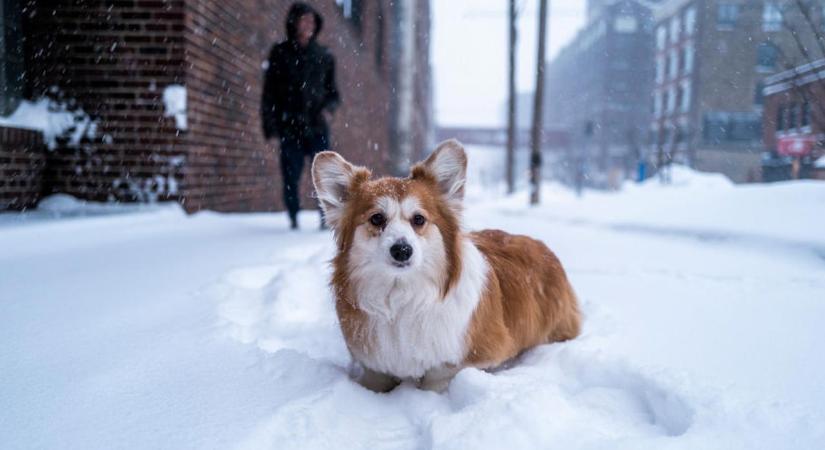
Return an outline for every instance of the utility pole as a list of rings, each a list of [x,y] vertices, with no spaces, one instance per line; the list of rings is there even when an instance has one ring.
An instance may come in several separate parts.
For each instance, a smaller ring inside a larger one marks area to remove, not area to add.
[[[531,138],[530,179],[531,188],[530,199],[530,204],[535,205],[539,204],[540,198],[540,191],[542,156],[541,151],[542,124],[543,120],[542,114],[543,104],[545,59],[546,21],[548,0],[540,0],[539,15],[538,52],[537,57],[536,80]]]
[[[512,194],[515,190],[515,170],[514,165],[515,157],[516,135],[516,84],[515,80],[516,60],[516,42],[517,38],[516,21],[517,17],[516,8],[516,0],[509,0],[509,77],[508,81],[509,85],[508,120],[506,159],[506,171],[507,193]]]

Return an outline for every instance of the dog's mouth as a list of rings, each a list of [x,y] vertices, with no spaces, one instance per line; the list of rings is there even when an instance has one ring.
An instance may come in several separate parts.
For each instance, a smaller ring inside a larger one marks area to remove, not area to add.
[[[404,262],[392,261],[391,264],[393,267],[400,268],[406,268],[410,266],[411,266],[411,262],[407,261]]]

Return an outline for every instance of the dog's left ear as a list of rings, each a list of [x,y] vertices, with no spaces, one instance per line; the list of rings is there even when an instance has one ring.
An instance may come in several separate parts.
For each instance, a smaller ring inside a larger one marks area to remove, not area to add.
[[[464,188],[466,180],[467,158],[465,151],[460,142],[455,139],[449,139],[439,144],[432,154],[423,162],[413,167],[413,178],[419,175],[422,170],[434,178],[445,198],[451,203],[460,207],[464,194]]]
[[[319,202],[324,212],[326,221],[333,229],[337,229],[342,217],[345,204],[349,198],[353,183],[358,174],[369,178],[369,172],[365,169],[354,166],[348,162],[336,152],[328,151],[322,151],[315,156],[312,166],[312,178]]]

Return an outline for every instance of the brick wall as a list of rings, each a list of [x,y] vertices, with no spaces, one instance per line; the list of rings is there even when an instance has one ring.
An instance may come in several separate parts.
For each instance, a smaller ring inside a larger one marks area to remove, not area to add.
[[[146,201],[179,198],[175,188],[181,181],[181,169],[177,163],[184,149],[182,137],[177,136],[173,119],[163,117],[162,90],[166,85],[183,82],[183,0],[127,0],[109,1],[77,0],[30,0],[25,11],[24,31],[27,37],[27,60],[29,96],[37,98],[58,88],[61,97],[74,101],[97,122],[97,137],[74,148],[63,145],[49,154],[44,182],[46,193],[61,192],[92,200]]]
[[[44,182],[44,193],[63,192],[85,199],[131,201],[178,200],[191,212],[203,209],[227,211],[266,211],[282,208],[277,143],[262,140],[259,109],[263,73],[262,66],[272,44],[284,38],[284,22],[290,2],[279,0],[51,0],[26,0],[23,29],[27,39],[28,96],[34,99],[50,92],[54,85],[64,99],[72,99],[97,122],[97,136],[74,148],[64,145],[49,154]],[[331,125],[332,148],[358,163],[384,171],[389,153],[389,111],[391,83],[386,55],[389,47],[392,5],[388,0],[364,0],[361,26],[357,27],[332,0],[309,1],[326,19],[319,41],[336,56],[338,83],[343,102]],[[177,130],[173,118],[163,117],[162,91],[169,84],[185,84],[188,98],[188,130]],[[302,196],[305,206],[314,206],[309,187],[309,177],[305,176]]]
[[[45,149],[40,132],[15,128],[0,127],[0,209],[24,209],[32,207],[36,204],[40,197],[42,186],[42,173],[45,162]]]

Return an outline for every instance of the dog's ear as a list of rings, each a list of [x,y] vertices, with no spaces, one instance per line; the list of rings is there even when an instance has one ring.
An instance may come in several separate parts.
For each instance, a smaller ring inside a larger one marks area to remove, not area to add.
[[[449,202],[460,206],[464,196],[464,188],[466,179],[467,157],[464,149],[460,142],[454,139],[449,139],[439,144],[432,154],[423,162],[413,167],[413,177],[423,169],[428,174],[434,178],[442,193]]]
[[[333,229],[338,228],[345,205],[349,198],[354,178],[359,174],[367,170],[353,166],[337,153],[330,151],[322,151],[315,156],[312,166],[312,178],[319,202],[324,212],[326,221]]]

